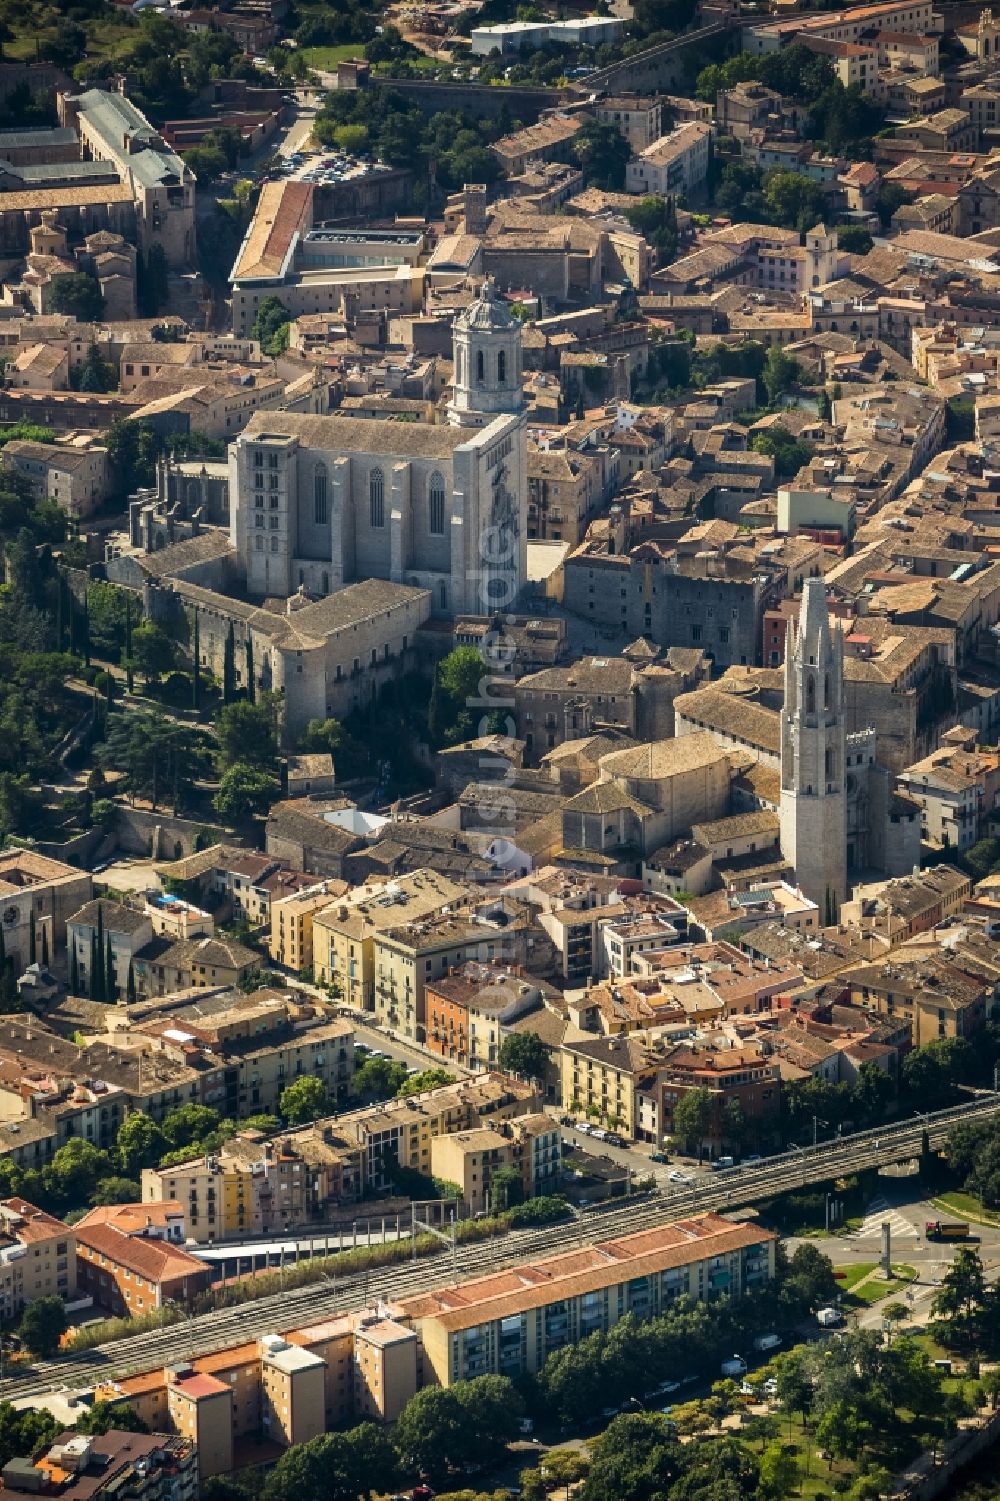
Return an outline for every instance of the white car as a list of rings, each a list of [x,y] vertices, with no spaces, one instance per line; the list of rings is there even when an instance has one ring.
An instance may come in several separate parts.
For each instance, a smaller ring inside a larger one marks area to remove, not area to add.
[[[674,1170],[668,1176],[668,1181],[680,1184],[686,1184],[691,1181],[690,1176],[683,1173],[678,1170]]]

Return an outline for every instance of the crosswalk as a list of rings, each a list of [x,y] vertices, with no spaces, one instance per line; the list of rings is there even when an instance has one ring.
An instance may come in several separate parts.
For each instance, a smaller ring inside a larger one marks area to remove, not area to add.
[[[884,1197],[879,1196],[871,1201],[861,1226],[850,1234],[849,1238],[859,1240],[881,1239],[882,1223],[889,1222],[892,1242],[902,1239],[914,1240],[919,1238],[919,1231],[898,1211],[892,1208]]]

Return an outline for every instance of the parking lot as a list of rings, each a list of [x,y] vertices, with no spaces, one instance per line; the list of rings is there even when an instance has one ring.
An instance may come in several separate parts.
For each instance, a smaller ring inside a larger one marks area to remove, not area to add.
[[[332,186],[343,182],[357,180],[371,175],[390,172],[392,168],[367,156],[356,157],[333,148],[322,149],[314,148],[309,150],[300,149],[285,157],[282,164],[272,175],[311,183],[317,186]]]

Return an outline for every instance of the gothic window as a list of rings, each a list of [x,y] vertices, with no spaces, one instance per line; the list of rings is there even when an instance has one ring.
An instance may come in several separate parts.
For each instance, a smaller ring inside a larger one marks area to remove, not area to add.
[[[371,471],[369,485],[370,513],[370,527],[375,528],[382,528],[384,524],[384,479],[382,470],[377,468]]]
[[[439,586],[440,609],[447,609],[447,588],[446,584],[442,582]]]
[[[329,593],[329,574],[326,572],[322,572],[322,591],[325,595]]]
[[[506,352],[502,350],[498,354],[498,380],[501,385],[506,382]]]
[[[485,368],[484,351],[478,350],[476,358],[477,381],[481,386],[485,381]]]
[[[807,677],[806,682],[806,712],[810,714],[815,712],[816,702],[816,694],[815,679],[814,675],[810,673]]]
[[[827,749],[825,756],[825,767],[826,779],[829,784],[836,779],[837,774],[836,759],[836,752],[832,749]]]
[[[327,521],[327,472],[324,464],[317,464],[314,471],[314,520],[317,525],[325,525]]]
[[[824,709],[829,709],[831,704],[831,696],[830,692],[831,684],[830,676],[828,673],[824,675]]]
[[[440,536],[444,534],[445,487],[443,477],[440,472],[436,471],[430,477],[428,492],[429,526],[430,534]]]
[[[190,480],[187,485],[187,501],[189,506],[198,507],[201,502],[201,487],[199,482],[195,480]]]

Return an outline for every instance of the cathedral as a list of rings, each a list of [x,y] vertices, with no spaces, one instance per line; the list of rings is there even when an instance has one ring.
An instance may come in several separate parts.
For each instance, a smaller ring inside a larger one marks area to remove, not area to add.
[[[252,598],[286,597],[300,590],[325,597],[355,580],[374,578],[430,590],[435,614],[486,613],[513,607],[526,582],[527,457],[520,326],[488,280],[477,298],[455,318],[453,390],[446,423],[436,424],[284,412],[258,412],[230,449],[230,534]]]
[[[842,631],[831,628],[823,578],[806,578],[798,625],[790,621],[784,672],[784,704],[781,716],[780,842],[783,856],[794,867],[796,883],[805,895],[818,904],[823,922],[833,922],[848,891],[848,875],[906,875],[920,862],[921,840],[919,809],[912,798],[898,791],[888,770],[876,761],[876,727],[846,733]]]

